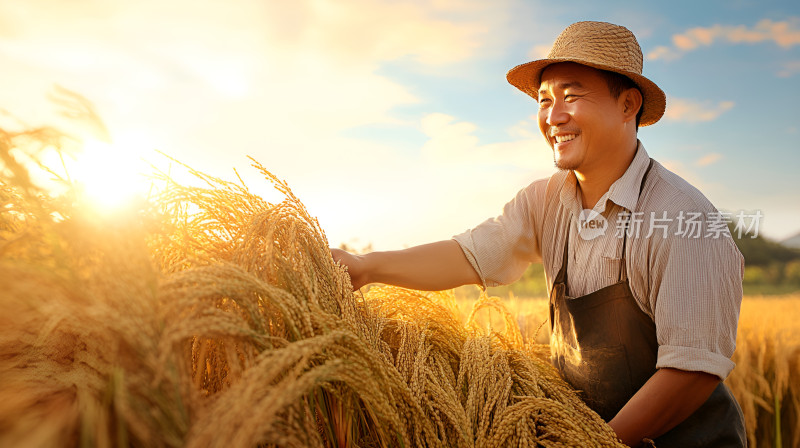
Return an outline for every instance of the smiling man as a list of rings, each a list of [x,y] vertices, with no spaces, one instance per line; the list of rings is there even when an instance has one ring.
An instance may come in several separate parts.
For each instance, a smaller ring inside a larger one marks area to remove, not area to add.
[[[332,248],[334,258],[347,266],[355,289],[372,281],[432,291],[468,284],[491,286],[515,282],[531,262],[542,262],[550,291],[551,354],[554,365],[590,406],[609,423],[623,442],[633,447],[650,438],[660,447],[741,447],[746,445],[742,412],[723,380],[731,371],[742,289],[743,260],[718,210],[695,188],[650,158],[637,136],[638,127],[656,123],[665,112],[665,95],[657,85],[642,75],[642,52],[633,34],[624,27],[601,22],[579,22],[567,27],[557,39],[548,57],[515,67],[506,75],[510,83],[535,99],[539,103],[538,124],[560,171],[525,187],[503,208],[503,213],[450,240],[400,250],[356,256]]]

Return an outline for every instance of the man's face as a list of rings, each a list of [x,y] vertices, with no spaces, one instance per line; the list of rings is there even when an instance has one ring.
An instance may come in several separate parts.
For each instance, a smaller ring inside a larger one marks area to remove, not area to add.
[[[561,169],[580,170],[602,162],[602,158],[612,154],[605,154],[607,149],[619,144],[624,133],[624,119],[618,99],[613,98],[604,77],[598,70],[575,63],[558,63],[548,66],[542,73],[539,91],[539,100],[538,123],[541,131],[553,150],[555,165]]]

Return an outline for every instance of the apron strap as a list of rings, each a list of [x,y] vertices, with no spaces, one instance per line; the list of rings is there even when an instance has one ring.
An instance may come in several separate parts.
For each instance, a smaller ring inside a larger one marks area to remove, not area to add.
[[[568,252],[570,234],[571,230],[570,228],[570,224],[572,221],[573,214],[571,212],[567,221],[566,234],[564,249],[562,257],[562,264],[560,269],[554,281],[556,283],[563,283],[566,289],[567,281],[567,262],[569,251]]]
[[[626,244],[628,233],[628,229],[632,214],[635,210],[629,214],[625,223],[625,228],[623,231],[623,240],[621,258],[619,278],[618,282],[626,281],[628,277],[627,275],[626,258]],[[641,197],[644,185],[653,165],[653,159],[650,158],[649,164],[641,180],[636,207],[638,210],[638,201]]]

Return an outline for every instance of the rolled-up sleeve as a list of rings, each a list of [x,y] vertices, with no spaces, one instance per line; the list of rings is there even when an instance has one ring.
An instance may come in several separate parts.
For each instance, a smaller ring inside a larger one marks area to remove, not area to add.
[[[504,206],[502,214],[494,218],[488,219],[474,228],[452,237],[459,243],[465,255],[480,277],[484,288],[512,283],[520,278],[530,263],[541,260],[540,244],[536,237],[535,220],[539,209],[543,207],[547,178],[535,182],[519,192],[514,198]]]
[[[742,297],[743,258],[729,234],[725,232],[717,238],[704,237],[696,238],[678,236],[664,240],[659,246],[652,261],[651,271],[656,273],[651,284],[651,294],[659,348],[656,368],[668,367],[690,371],[701,371],[713,374],[724,380],[735,366],[731,360],[735,347],[738,320]]]

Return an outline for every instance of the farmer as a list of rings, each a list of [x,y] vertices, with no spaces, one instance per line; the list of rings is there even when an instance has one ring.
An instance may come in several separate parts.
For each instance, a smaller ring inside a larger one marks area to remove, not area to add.
[[[504,208],[502,214],[448,240],[397,251],[375,252],[359,256],[332,248],[334,258],[348,268],[354,288],[376,282],[423,290],[443,290],[467,284],[493,286],[515,282],[531,262],[542,262],[550,292],[551,353],[553,364],[599,415],[608,422],[623,442],[634,447],[649,438],[659,447],[740,447],[746,445],[742,411],[723,381],[735,366],[732,362],[742,290],[743,260],[719,212],[698,190],[651,158],[637,137],[637,127],[655,124],[664,114],[666,99],[662,89],[642,75],[642,52],[633,34],[624,27],[598,22],[578,22],[566,28],[556,40],[548,58],[519,65],[507,73],[508,82],[538,101],[538,126],[553,152],[557,173],[524,187]]]

